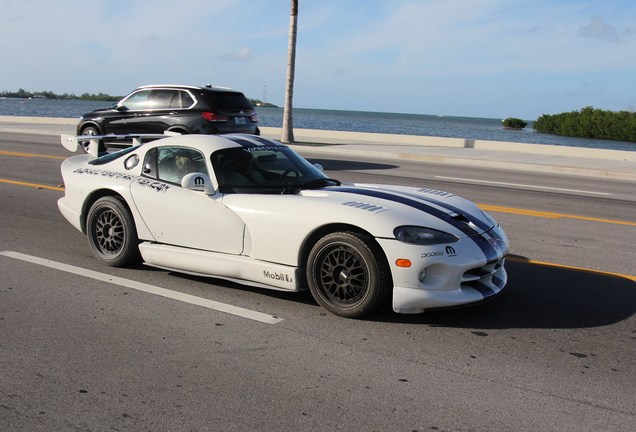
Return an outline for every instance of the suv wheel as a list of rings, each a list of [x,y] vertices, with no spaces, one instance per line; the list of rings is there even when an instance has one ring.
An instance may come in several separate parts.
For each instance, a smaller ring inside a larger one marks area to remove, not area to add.
[[[80,132],[80,135],[93,136],[100,135],[100,131],[95,126],[89,125],[90,126],[83,127]],[[89,148],[90,141],[79,141],[79,143],[85,152],[88,152]],[[100,142],[99,147],[99,152],[105,151],[105,148],[102,142]]]

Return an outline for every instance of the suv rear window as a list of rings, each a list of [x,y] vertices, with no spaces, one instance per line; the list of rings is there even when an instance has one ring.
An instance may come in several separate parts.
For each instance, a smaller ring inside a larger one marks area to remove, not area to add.
[[[232,92],[207,92],[205,95],[207,101],[213,107],[219,110],[234,110],[238,111],[243,110],[252,110],[253,108],[249,101],[242,93]]]

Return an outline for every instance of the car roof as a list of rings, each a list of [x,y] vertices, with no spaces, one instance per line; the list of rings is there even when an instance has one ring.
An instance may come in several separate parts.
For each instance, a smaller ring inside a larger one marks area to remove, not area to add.
[[[151,85],[146,85],[138,87],[136,90],[145,89],[183,89],[198,90],[234,92],[241,93],[240,91],[226,87],[218,86],[213,86],[209,84],[202,86],[185,85],[173,84],[153,84]]]
[[[279,147],[281,148],[288,147],[277,141],[264,138],[256,135],[244,134],[210,135],[195,134],[190,135],[182,135],[172,136],[155,141],[145,145],[160,146],[181,146],[194,148],[199,150],[206,154],[210,154],[218,150],[233,148]]]

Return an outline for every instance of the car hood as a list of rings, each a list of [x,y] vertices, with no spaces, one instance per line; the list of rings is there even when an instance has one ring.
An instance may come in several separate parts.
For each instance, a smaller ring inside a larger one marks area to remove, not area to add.
[[[389,185],[351,184],[327,189],[336,194],[348,194],[356,196],[359,200],[348,205],[368,211],[370,209],[363,203],[370,200],[403,215],[407,219],[414,219],[414,222],[429,222],[434,219],[451,226],[467,235],[478,234],[489,230],[495,225],[494,221],[470,201],[451,193],[429,188],[419,188]]]
[[[91,111],[82,115],[82,118],[92,118],[97,117],[102,114],[106,112],[110,112],[114,111],[114,107],[112,105],[111,107],[99,108]]]
[[[410,225],[421,226],[451,233],[459,238],[479,234],[489,230],[495,226],[495,222],[472,202],[451,193],[427,188],[418,188],[388,185],[358,184],[343,184],[343,185],[314,190],[305,190],[295,195],[267,195],[237,194],[227,195],[224,199],[225,204],[239,214],[249,226],[254,216],[258,214],[258,223],[267,223],[271,227],[279,225],[289,228],[299,225],[307,224],[315,227],[328,224],[349,224],[361,227],[376,237],[392,238],[394,229],[398,226]]]

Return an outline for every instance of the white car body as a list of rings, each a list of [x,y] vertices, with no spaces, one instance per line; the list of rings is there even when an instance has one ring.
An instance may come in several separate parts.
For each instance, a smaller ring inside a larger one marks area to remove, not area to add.
[[[480,301],[500,293],[507,281],[504,262],[508,249],[508,240],[502,228],[474,204],[453,194],[425,188],[366,184],[328,185],[310,189],[298,188],[283,193],[223,191],[218,167],[212,163],[216,152],[242,148],[250,151],[288,149],[280,143],[249,135],[214,136],[189,135],[164,138],[123,151],[123,156],[96,159],[92,154],[75,155],[64,161],[61,168],[65,186],[65,196],[58,201],[59,210],[71,224],[84,233],[88,232],[87,218],[96,197],[113,196],[125,204],[134,222],[139,253],[145,264],[186,273],[222,278],[250,285],[286,291],[299,291],[307,288],[307,260],[315,244],[329,233],[348,232],[368,243],[380,266],[387,269],[391,286],[387,287],[394,312],[418,313],[427,309],[462,305]],[[184,176],[179,183],[163,180],[153,174],[145,163],[163,152],[162,147],[200,152],[204,160],[195,171]],[[421,227],[451,235],[453,242],[427,245],[406,243],[396,238],[396,227]],[[343,312],[331,310],[342,316],[359,316],[367,311]],[[285,181],[298,177],[277,172]],[[273,158],[264,157],[264,164],[273,163]],[[65,136],[62,141],[73,143],[73,139]]]

